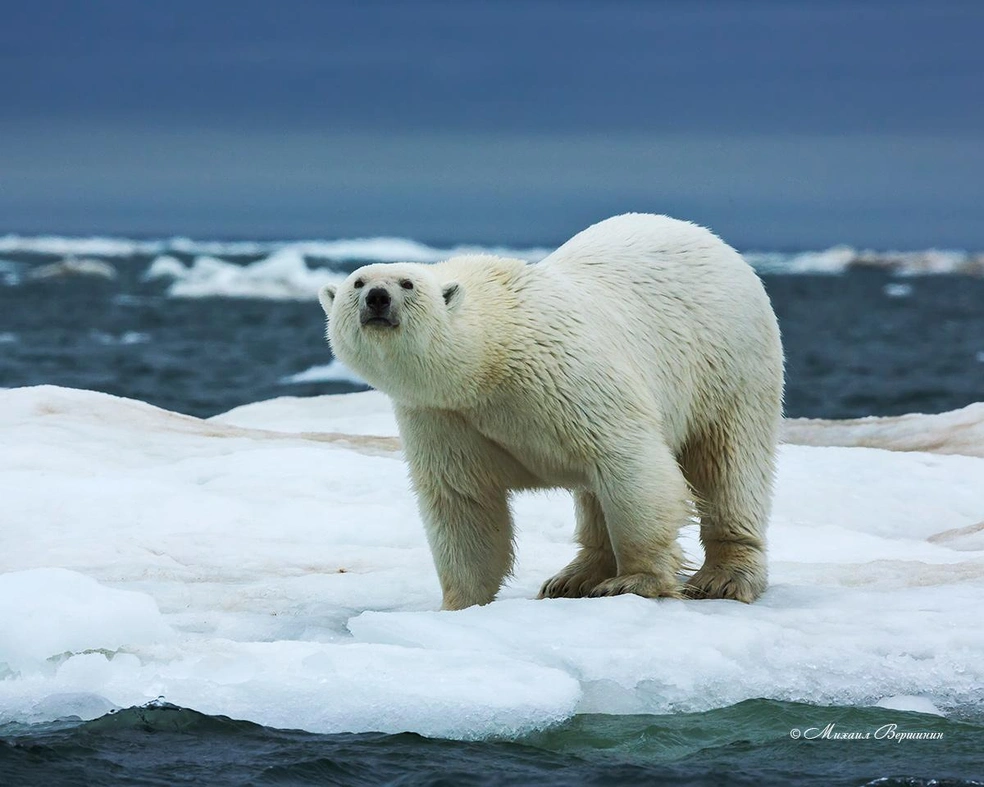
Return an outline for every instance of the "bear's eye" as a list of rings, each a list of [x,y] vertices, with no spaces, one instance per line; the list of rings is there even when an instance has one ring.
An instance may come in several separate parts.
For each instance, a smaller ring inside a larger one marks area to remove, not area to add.
[[[401,280],[400,285],[403,289],[412,290],[414,286],[413,282],[407,279],[403,279],[405,280]]]
[[[359,289],[361,289],[364,285],[364,281],[361,279],[357,279],[354,283],[354,288]]]

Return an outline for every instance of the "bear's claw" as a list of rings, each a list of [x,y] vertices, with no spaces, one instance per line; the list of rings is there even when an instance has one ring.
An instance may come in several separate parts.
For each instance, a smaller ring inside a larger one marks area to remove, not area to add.
[[[705,565],[688,580],[684,588],[685,597],[695,599],[729,599],[747,603],[755,601],[766,589],[767,579],[764,571],[751,571],[742,567],[719,566],[709,567]]]
[[[588,596],[594,587],[606,578],[606,575],[600,575],[596,572],[584,571],[571,574],[562,572],[546,581],[541,588],[538,598],[580,598]]]
[[[626,594],[633,594],[648,598],[683,598],[679,586],[674,582],[669,582],[655,574],[645,573],[636,573],[617,576],[603,581],[594,587],[588,595],[592,597],[612,596]]]

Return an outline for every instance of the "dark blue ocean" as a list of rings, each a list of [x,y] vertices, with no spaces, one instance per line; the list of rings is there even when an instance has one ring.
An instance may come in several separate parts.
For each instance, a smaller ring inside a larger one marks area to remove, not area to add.
[[[48,725],[0,725],[0,785],[331,785],[589,785],[984,785],[984,709],[949,718],[871,708],[828,708],[752,699],[735,706],[701,713],[660,716],[578,716],[562,725],[520,739],[459,742],[402,734],[319,734],[275,729],[165,705],[126,709],[89,721],[68,718]],[[270,297],[284,274],[273,270],[249,298],[221,264],[245,267],[264,261],[269,250],[224,247],[214,250],[216,286],[204,297],[181,297],[174,289],[176,276],[147,276],[152,264],[191,267],[204,251],[187,247],[106,249],[21,243],[9,240],[0,255],[0,388],[47,384],[99,390],[198,416],[211,416],[243,404],[285,395],[302,396],[360,390],[359,383],[341,378],[296,382],[291,377],[330,364],[320,307],[311,297]],[[762,256],[765,283],[780,319],[787,359],[787,415],[837,418],[951,410],[984,399],[984,278],[974,271],[921,274],[917,264],[856,260],[827,273],[830,254],[813,271],[795,272],[797,255]],[[302,254],[309,270],[342,273],[376,257],[356,250],[331,260]],[[867,739],[835,739],[835,731],[870,733]],[[925,734],[921,739],[898,739],[897,731]]]
[[[343,275],[362,264],[405,254],[427,259],[441,249],[390,239],[324,244],[300,244],[292,266],[262,268],[270,252],[266,245],[248,242],[213,244],[184,241],[75,243],[59,238],[35,240],[0,237],[0,387],[52,384],[96,390],[144,401],[178,412],[205,417],[245,404],[284,395],[302,396],[363,390],[360,384],[344,380],[293,382],[288,378],[330,362],[321,310],[313,296],[317,286],[295,268]],[[924,253],[879,256],[837,248],[817,254],[749,254],[761,272],[781,325],[787,364],[785,408],[787,416],[836,418],[946,411],[984,400],[984,255]],[[547,240],[542,247],[518,250],[534,260],[552,245]],[[223,265],[251,272],[238,280]],[[183,279],[165,275],[171,267],[183,272]],[[200,297],[172,297],[175,290]]]

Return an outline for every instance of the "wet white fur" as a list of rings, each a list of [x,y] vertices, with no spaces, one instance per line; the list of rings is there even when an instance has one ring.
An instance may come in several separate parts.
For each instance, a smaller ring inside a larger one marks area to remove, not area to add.
[[[752,601],[766,588],[765,533],[770,507],[783,378],[782,352],[776,319],[759,279],[737,253],[706,229],[664,216],[629,214],[605,220],[581,232],[537,265],[489,256],[461,256],[436,265],[410,264],[369,265],[321,294],[333,354],[394,401],[405,453],[444,594],[444,608],[456,609],[492,601],[513,563],[513,527],[507,498],[511,490],[565,486],[575,494],[579,553],[573,562],[544,584],[541,596],[608,595],[629,592],[651,597],[689,595]],[[682,588],[677,580],[682,561],[676,534],[694,510],[700,515],[705,564]],[[366,291],[378,285],[389,290],[400,327],[361,326],[358,312]]]

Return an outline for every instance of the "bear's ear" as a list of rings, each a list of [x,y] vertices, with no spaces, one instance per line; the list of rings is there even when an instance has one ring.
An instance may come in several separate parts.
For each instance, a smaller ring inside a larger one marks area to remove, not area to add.
[[[329,315],[333,304],[336,293],[336,285],[328,284],[322,287],[319,292],[319,300],[326,315]]]
[[[453,311],[459,307],[464,297],[463,288],[456,282],[451,282],[444,285],[442,289],[442,294],[449,311]]]

